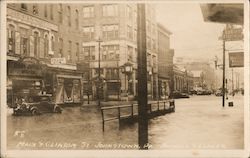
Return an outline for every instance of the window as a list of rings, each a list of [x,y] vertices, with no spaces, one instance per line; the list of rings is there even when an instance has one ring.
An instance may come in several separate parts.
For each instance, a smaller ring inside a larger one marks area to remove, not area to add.
[[[117,24],[113,25],[103,25],[102,30],[103,39],[109,40],[116,39],[117,39],[119,35],[118,31],[119,33],[119,28]]]
[[[132,40],[133,40],[133,34],[132,27],[128,25],[127,28],[127,37]]]
[[[53,12],[53,6],[54,5],[50,4],[50,19],[53,20],[54,19]]]
[[[132,16],[133,14],[131,6],[127,5],[127,17],[129,17],[132,21]]]
[[[26,10],[27,10],[27,4],[21,3],[21,9]]]
[[[72,59],[72,52],[71,54],[72,47],[72,41],[68,41],[68,56],[67,57],[70,62]]]
[[[154,39],[152,39],[152,49],[155,50],[156,48],[156,43]]]
[[[133,61],[133,47],[129,46],[127,47],[128,57],[128,61]]]
[[[149,32],[151,31],[151,25],[149,21],[147,19],[146,24],[146,31]]]
[[[106,79],[111,79],[112,80],[119,79],[119,69],[117,68],[110,68],[106,69]]]
[[[71,26],[71,9],[69,5],[67,8],[67,18],[68,26]]]
[[[157,66],[157,60],[156,56],[153,56],[153,67],[156,68]]]
[[[28,54],[28,39],[27,34],[28,36],[28,30],[24,28],[20,28],[21,38],[21,47],[20,45],[21,54],[27,56]]]
[[[8,32],[8,53],[14,53],[15,51],[15,29],[13,25],[9,25]]]
[[[39,36],[38,32],[34,32],[34,56],[37,57],[38,57],[39,41]]]
[[[46,17],[47,19],[48,13],[48,9],[46,3],[45,5],[44,8],[45,6],[44,11],[44,17]]]
[[[147,66],[150,66],[151,64],[151,56],[148,52],[147,54]]]
[[[54,36],[51,36],[51,51],[54,51],[55,41]]]
[[[149,49],[150,51],[151,47],[151,41],[150,37],[147,37],[147,49]]]
[[[105,60],[119,60],[119,45],[104,45],[102,51],[102,59]]]
[[[75,14],[75,25],[76,29],[79,29],[79,13],[77,9],[75,12],[76,16]]]
[[[80,43],[76,43],[76,55],[78,61],[79,59],[80,51],[79,44]]]
[[[85,41],[94,40],[94,27],[92,26],[86,26],[84,27],[83,28],[83,40]]]
[[[95,60],[95,47],[93,46],[85,46],[87,47],[83,47],[83,51],[85,60]]]
[[[47,57],[48,56],[49,46],[49,41],[47,33],[44,38],[45,38],[44,41],[45,39],[44,44],[44,56]]]
[[[62,15],[63,9],[62,4],[59,4],[58,13],[59,18],[58,16],[59,23],[61,23],[62,25],[63,19],[63,13]]]
[[[137,31],[138,30],[134,29],[134,41],[137,41]]]
[[[89,18],[94,17],[94,7],[92,6],[85,6],[87,7],[83,7],[83,17],[85,18]]]
[[[33,14],[36,15],[38,14],[38,7],[36,3],[34,6],[33,4]]]
[[[106,4],[102,6],[102,12],[104,17],[113,16],[118,16],[118,6],[115,4]]]
[[[59,57],[63,57],[63,39],[61,37],[59,40]]]

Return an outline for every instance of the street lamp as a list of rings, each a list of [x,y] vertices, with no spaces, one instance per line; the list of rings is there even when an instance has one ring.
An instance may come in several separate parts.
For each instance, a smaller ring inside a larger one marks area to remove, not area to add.
[[[129,89],[128,87],[126,91],[126,77],[127,75],[128,86],[129,88],[129,75],[132,74],[133,70],[133,64],[129,62],[125,63],[125,64],[121,66],[121,72],[125,74],[125,87],[127,98],[128,101],[129,93]]]

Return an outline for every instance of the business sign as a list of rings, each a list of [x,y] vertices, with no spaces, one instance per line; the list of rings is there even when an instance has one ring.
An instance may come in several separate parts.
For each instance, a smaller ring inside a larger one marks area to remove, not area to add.
[[[84,72],[88,72],[89,70],[89,63],[85,62],[81,62],[83,63],[77,63],[76,67],[77,65],[77,70]]]
[[[66,64],[66,59],[64,58],[51,58],[51,64],[56,65]]]
[[[227,27],[223,32],[222,39],[226,41],[238,41],[243,40],[243,30],[244,29],[240,28]]]
[[[229,67],[244,67],[244,52],[232,52],[230,53],[229,54]]]

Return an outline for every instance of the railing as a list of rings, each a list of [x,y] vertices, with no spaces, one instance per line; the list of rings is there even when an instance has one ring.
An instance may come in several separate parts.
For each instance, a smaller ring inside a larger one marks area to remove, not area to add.
[[[116,120],[118,120],[120,126],[120,121],[123,119],[130,119],[137,118],[138,116],[138,104],[136,103],[137,104],[122,105],[107,107],[103,107],[101,108],[102,120],[102,128],[104,132],[104,128],[105,122]],[[157,116],[165,114],[169,112],[174,112],[175,110],[175,105],[173,100],[169,100],[165,101],[162,101],[152,102],[148,104],[148,118]],[[111,113],[106,113],[107,111],[111,111]],[[108,115],[111,117],[104,117]],[[167,104],[168,103],[170,104]],[[127,114],[124,114],[125,113]]]

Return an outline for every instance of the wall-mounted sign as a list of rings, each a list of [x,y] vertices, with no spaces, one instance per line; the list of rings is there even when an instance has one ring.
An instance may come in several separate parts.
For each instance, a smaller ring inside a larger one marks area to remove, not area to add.
[[[228,41],[238,41],[243,40],[243,29],[241,28],[226,28],[223,33],[222,38],[223,40]]]
[[[66,64],[66,59],[64,58],[51,58],[51,64],[53,65],[57,65]]]
[[[244,52],[232,52],[230,53],[229,54],[229,67],[244,67]]]

